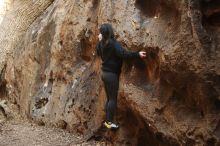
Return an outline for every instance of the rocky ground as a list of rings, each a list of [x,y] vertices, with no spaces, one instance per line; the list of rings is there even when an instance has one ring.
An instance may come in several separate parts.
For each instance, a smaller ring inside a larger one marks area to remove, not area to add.
[[[19,120],[11,120],[0,124],[0,146],[105,146],[109,145],[105,142],[94,142],[96,141],[84,142],[82,141],[82,137],[73,135],[73,134],[65,130],[58,128],[48,127],[44,126],[40,126],[35,123],[29,121]]]
[[[79,138],[63,130],[52,128],[48,128],[43,126],[39,126],[35,124],[22,121],[10,121],[3,124],[1,124],[0,133],[0,145],[3,146],[29,146],[27,145],[34,146],[52,146],[50,145],[58,146],[65,145],[63,146],[69,145],[73,142],[79,139]]]
[[[110,146],[111,144],[102,137],[101,138],[100,136],[98,141],[91,139],[92,134],[90,137],[83,137],[83,135],[80,135],[64,129],[58,128],[55,125],[53,126],[44,125],[43,123],[37,123],[30,119],[25,118],[21,116],[18,112],[17,106],[13,104],[9,104],[7,101],[3,100],[1,101],[0,102],[0,146]]]

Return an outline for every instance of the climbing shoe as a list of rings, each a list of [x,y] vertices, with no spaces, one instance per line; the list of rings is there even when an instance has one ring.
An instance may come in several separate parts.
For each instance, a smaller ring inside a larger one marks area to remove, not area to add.
[[[104,126],[109,129],[118,129],[120,127],[118,125],[111,122],[104,122]]]

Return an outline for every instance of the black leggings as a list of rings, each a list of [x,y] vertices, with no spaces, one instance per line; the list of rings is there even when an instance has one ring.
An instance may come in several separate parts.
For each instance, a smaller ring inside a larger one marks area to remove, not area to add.
[[[104,86],[107,97],[106,108],[105,106],[106,110],[106,117],[108,122],[112,122],[113,121],[114,115],[116,111],[117,105],[117,98],[119,86],[119,75],[115,73],[103,71],[102,74],[102,81],[104,82]]]

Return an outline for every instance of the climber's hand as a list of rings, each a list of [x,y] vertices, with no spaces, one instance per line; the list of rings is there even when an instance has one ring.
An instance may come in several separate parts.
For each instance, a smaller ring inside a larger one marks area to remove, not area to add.
[[[139,54],[140,58],[142,58],[142,59],[146,57],[146,52],[144,51],[140,51]]]

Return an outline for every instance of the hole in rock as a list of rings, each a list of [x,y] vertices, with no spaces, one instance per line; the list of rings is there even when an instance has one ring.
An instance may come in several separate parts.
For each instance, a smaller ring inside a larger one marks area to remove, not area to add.
[[[147,56],[144,60],[140,59],[137,59],[131,62],[128,62],[126,67],[125,65],[125,72],[130,72],[128,77],[127,75],[128,81],[133,83],[133,84],[148,90],[152,90],[154,85],[159,78],[160,76],[160,62],[162,54],[159,48],[157,47],[149,47],[146,49],[142,49],[147,51]],[[132,66],[133,64],[134,68]]]
[[[62,120],[60,122],[59,120],[59,125],[58,126],[63,129],[67,129],[68,123],[66,121]]]
[[[40,100],[36,101],[35,105],[36,109],[39,109],[45,106],[48,102],[48,98],[41,98],[43,99],[38,99]]]
[[[220,109],[220,99],[216,99],[215,102],[215,106],[219,111]]]
[[[206,146],[215,146],[216,142],[216,139],[212,138],[209,138],[206,142]]]
[[[178,18],[179,14],[177,7],[178,3],[174,1],[160,0],[136,0],[135,6],[139,9],[140,9],[142,14],[148,17],[154,18],[158,18],[158,16],[163,16],[168,21],[173,20],[172,23],[176,23],[178,22],[180,18]]]
[[[201,5],[202,7],[202,11],[204,16],[203,23],[208,23],[210,25],[215,26],[219,26],[220,24],[220,1],[218,0],[203,0]]]
[[[147,69],[147,74],[149,83],[150,82],[154,82],[159,78],[160,70],[160,57],[161,57],[159,53],[160,49],[157,47],[153,48],[155,47],[149,48],[149,52],[148,50],[149,53],[146,59]]]
[[[220,24],[220,13],[216,13],[207,18],[207,22],[211,25],[215,26],[219,26]]]
[[[92,53],[91,55],[90,51],[87,50],[91,47],[89,46],[91,46],[89,42],[87,42],[89,41],[84,38],[80,40],[81,48],[80,56],[81,56],[83,60],[88,61],[92,60],[91,59]]]
[[[80,36],[78,37],[82,38],[80,40],[80,49],[79,54],[82,59],[86,61],[90,61],[93,55],[93,46],[90,39],[91,39],[91,37],[93,33],[90,29],[85,29],[87,30],[82,30]]]
[[[7,113],[6,115],[4,108],[0,107],[0,118],[3,119],[8,116],[7,115]]]
[[[135,2],[137,8],[139,8],[143,13],[145,15],[149,17],[153,17],[158,13],[159,9],[159,7],[158,7],[161,2],[161,0],[136,0],[136,4]]]
[[[7,82],[3,80],[2,82],[0,79],[0,99],[2,99],[6,97],[7,95],[6,83]]]
[[[100,0],[93,0],[92,5],[93,3],[93,7],[95,10],[98,6],[100,2]]]
[[[4,80],[4,76],[6,67],[5,65],[3,69],[0,73],[0,99],[4,99],[7,95],[7,86],[6,88],[7,83],[5,79]]]

